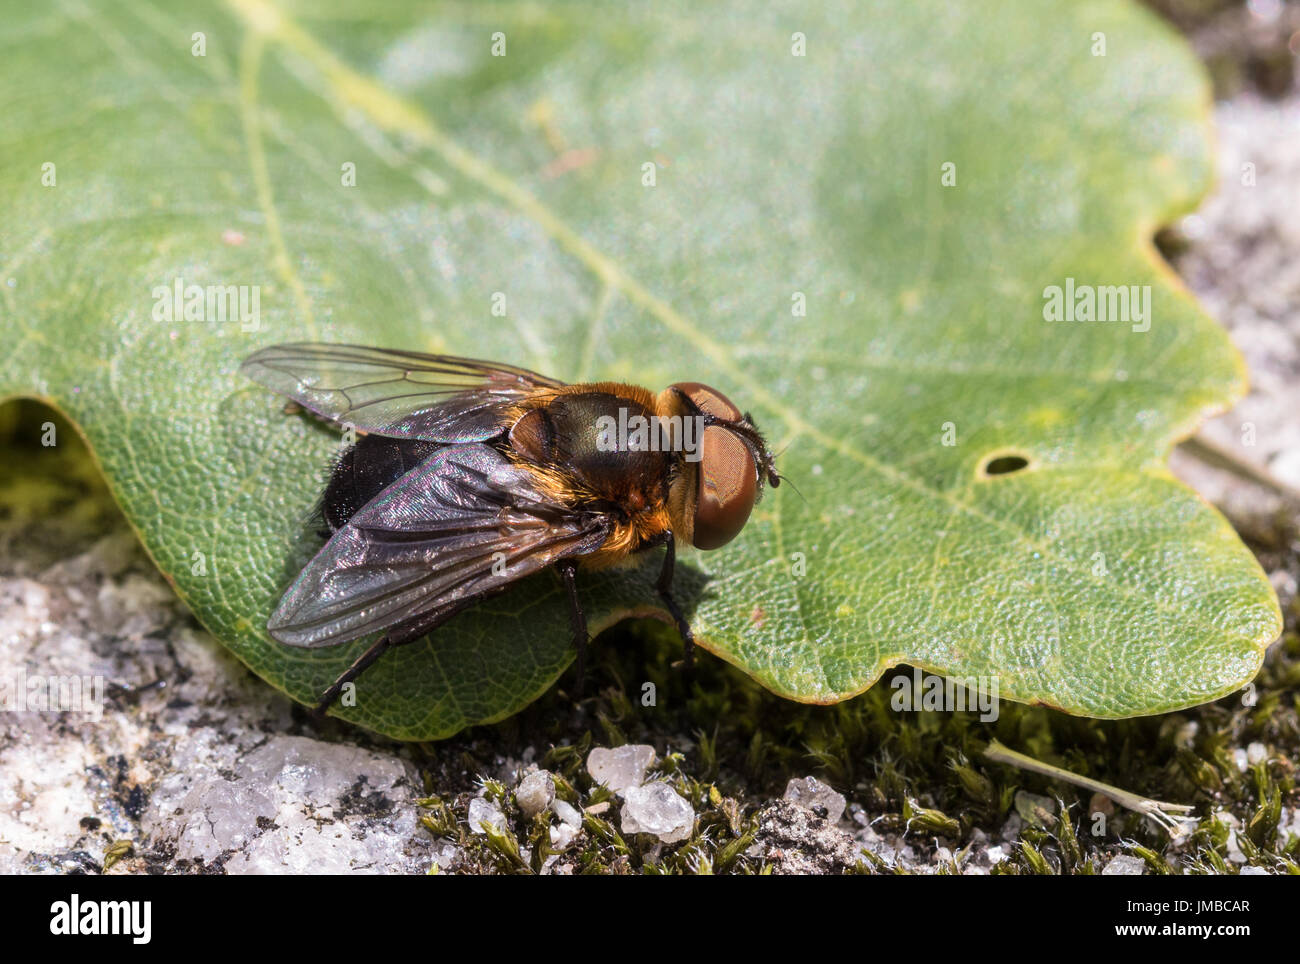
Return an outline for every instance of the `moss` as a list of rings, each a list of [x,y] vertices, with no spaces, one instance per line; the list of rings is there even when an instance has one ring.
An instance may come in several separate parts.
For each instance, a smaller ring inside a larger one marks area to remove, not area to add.
[[[573,702],[560,687],[507,723],[470,731],[452,742],[427,747],[430,771],[448,773],[447,760],[524,759],[530,750],[556,774],[557,798],[587,810],[580,835],[558,861],[564,870],[599,873],[764,873],[773,868],[749,853],[759,833],[757,817],[792,777],[815,775],[844,794],[878,833],[902,835],[926,859],[944,846],[953,857],[933,860],[931,870],[944,874],[1008,827],[1008,851],[995,873],[1096,874],[1117,852],[1138,855],[1152,873],[1233,873],[1241,860],[1274,872],[1297,873],[1300,839],[1279,829],[1283,813],[1300,806],[1295,761],[1300,758],[1300,647],[1292,604],[1285,638],[1271,649],[1252,690],[1174,715],[1117,721],[1071,718],[1053,710],[1003,703],[999,720],[986,725],[971,713],[895,713],[889,708],[887,679],[857,699],[831,707],[803,706],[775,697],[716,659],[701,657],[692,676],[673,665],[681,651],[673,632],[652,621],[625,625],[605,634],[594,648],[589,697]],[[662,755],[650,775],[668,781],[697,811],[695,830],[687,841],[667,847],[648,837],[625,838],[618,829],[617,800],[588,776],[584,762],[592,746],[649,743]],[[1078,788],[984,760],[980,752],[992,738],[1056,765],[1156,799],[1192,804],[1196,809],[1187,832],[1175,838],[1149,821]],[[477,836],[467,842],[466,866],[514,871],[520,862],[502,842]],[[527,824],[507,806],[518,849],[532,852],[530,868],[541,869],[540,848],[549,848],[544,817]],[[1058,801],[1031,822],[1016,813],[1016,793],[1023,790]],[[653,708],[628,697],[645,678],[656,681],[660,697]],[[878,854],[865,852],[852,871],[900,872]],[[1263,743],[1266,757],[1242,772],[1237,760],[1250,743]],[[461,825],[476,784],[468,778],[454,812]],[[491,797],[510,799],[496,779],[481,781]],[[1273,567],[1297,568],[1294,554],[1264,560]],[[1274,544],[1295,546],[1296,538],[1281,538]]]
[[[558,870],[601,873],[765,873],[780,869],[752,852],[760,836],[760,818],[792,777],[815,776],[839,790],[876,834],[903,838],[931,872],[952,872],[994,843],[1004,848],[995,873],[1097,874],[1119,852],[1139,856],[1152,874],[1235,873],[1245,863],[1277,873],[1300,873],[1300,841],[1293,820],[1300,803],[1296,761],[1300,760],[1300,647],[1295,600],[1285,600],[1286,629],[1250,688],[1218,702],[1167,715],[1114,722],[1071,717],[1050,709],[1003,703],[997,721],[983,724],[973,713],[897,713],[889,707],[889,676],[857,699],[829,707],[800,705],[776,697],[717,659],[702,653],[692,675],[682,671],[680,643],[672,629],[652,620],[621,625],[604,634],[593,648],[587,697],[574,701],[561,686],[502,725],[472,729],[451,742],[425,746],[425,764],[443,793],[460,792],[452,805],[425,827],[465,843],[464,868],[511,869],[488,840],[462,832],[469,799],[481,786],[503,799],[518,843],[536,871],[550,854],[544,816],[529,824],[512,811],[502,761],[532,759],[555,774],[557,798],[586,811],[581,834],[557,860]],[[593,746],[650,743],[662,756],[650,775],[670,782],[698,813],[693,834],[682,843],[666,847],[645,836],[629,839],[620,834],[616,798],[588,776],[584,763]],[[991,739],[1052,764],[1150,798],[1195,807],[1183,833],[1178,836],[1092,792],[986,760],[982,754]],[[1268,572],[1300,576],[1300,529],[1292,517],[1233,520]],[[866,851],[837,870],[876,873],[904,872],[883,854]],[[1016,805],[1020,791],[1057,801],[1050,806],[1026,819]],[[658,699],[652,708],[634,698],[644,680],[655,681]],[[1256,751],[1244,770],[1239,761],[1253,743]]]

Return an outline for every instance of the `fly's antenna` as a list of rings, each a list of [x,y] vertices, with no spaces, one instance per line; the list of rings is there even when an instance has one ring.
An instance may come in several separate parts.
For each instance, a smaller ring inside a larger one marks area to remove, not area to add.
[[[765,452],[765,468],[768,479],[768,483],[772,488],[776,488],[780,485],[782,478],[776,468],[775,461],[776,457],[773,453]]]
[[[785,454],[792,443],[788,443],[778,452],[766,452],[766,467],[769,479],[769,485],[774,488],[783,483],[787,484],[793,489],[803,502],[808,503],[802,493],[787,476],[781,475],[776,468],[776,460]]]
[[[779,473],[776,467],[776,459],[790,446],[786,446],[778,453],[772,452],[768,447],[765,437],[758,428],[749,412],[744,412],[740,421],[730,421],[708,413],[701,413],[706,425],[723,425],[742,437],[750,447],[761,474],[760,484],[765,481],[769,487],[776,488],[788,478]],[[795,487],[796,492],[803,501],[807,501]]]
[[[802,501],[807,505],[807,499],[803,496],[801,492],[788,476],[779,476],[779,480],[793,489]],[[772,483],[774,488],[777,483]]]

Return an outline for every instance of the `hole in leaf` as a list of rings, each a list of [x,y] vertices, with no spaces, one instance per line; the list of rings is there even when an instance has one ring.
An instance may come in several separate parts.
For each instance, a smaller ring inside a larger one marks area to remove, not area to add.
[[[1028,460],[1018,455],[1001,455],[990,458],[985,464],[982,475],[993,476],[1013,473],[1028,467]]]

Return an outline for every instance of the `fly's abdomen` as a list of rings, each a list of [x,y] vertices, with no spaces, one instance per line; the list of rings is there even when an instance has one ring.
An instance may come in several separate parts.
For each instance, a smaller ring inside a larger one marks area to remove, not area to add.
[[[352,516],[394,482],[442,447],[439,443],[420,440],[392,438],[373,434],[361,437],[357,444],[347,449],[335,464],[321,502],[321,511],[325,522],[331,531],[336,531],[344,526]]]

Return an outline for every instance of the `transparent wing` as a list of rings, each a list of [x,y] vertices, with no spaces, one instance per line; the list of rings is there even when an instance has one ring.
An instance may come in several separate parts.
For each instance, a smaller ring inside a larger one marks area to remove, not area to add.
[[[398,480],[336,532],[289,588],[267,625],[272,637],[286,644],[309,647],[333,645],[382,630],[451,603],[470,600],[522,578],[568,556],[591,552],[605,540],[610,524],[603,514],[577,511],[547,502],[533,485],[529,474],[486,445],[469,444],[443,449]]]
[[[450,443],[480,441],[496,436],[502,430],[501,417],[505,409],[537,390],[560,387],[563,383],[526,369],[471,359],[348,345],[291,342],[260,349],[240,366],[245,375],[323,417],[380,435]]]

